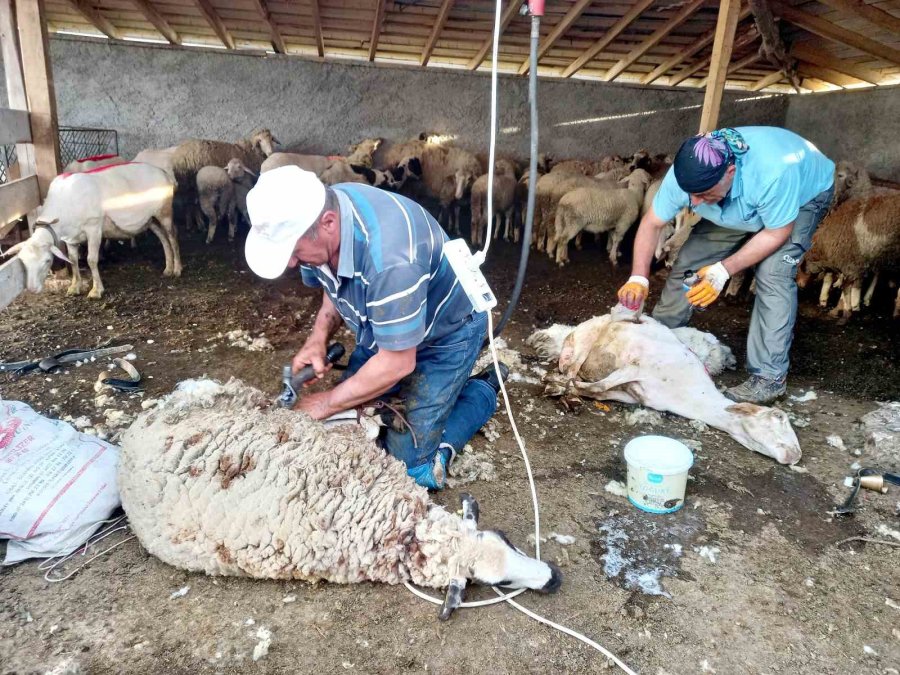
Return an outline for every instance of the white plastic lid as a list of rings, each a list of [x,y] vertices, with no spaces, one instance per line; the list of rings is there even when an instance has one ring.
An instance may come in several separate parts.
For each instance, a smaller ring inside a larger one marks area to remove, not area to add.
[[[624,450],[624,458],[628,464],[649,470],[657,474],[666,475],[681,473],[689,470],[693,464],[694,460],[693,454],[687,446],[677,440],[667,437],[655,435],[648,435],[633,439],[626,446]]]

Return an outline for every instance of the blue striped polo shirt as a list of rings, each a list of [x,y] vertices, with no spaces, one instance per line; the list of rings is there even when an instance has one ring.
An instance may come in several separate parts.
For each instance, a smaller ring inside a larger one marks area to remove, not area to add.
[[[435,219],[418,204],[408,198],[356,182],[332,185],[338,199],[341,219],[341,238],[337,275],[333,274],[328,264],[317,267],[300,265],[303,283],[311,287],[323,287],[346,323],[356,331],[356,343],[372,349],[377,347],[395,351],[426,345],[431,341],[445,337],[459,328],[473,311],[473,307],[443,253],[443,245],[447,236]]]

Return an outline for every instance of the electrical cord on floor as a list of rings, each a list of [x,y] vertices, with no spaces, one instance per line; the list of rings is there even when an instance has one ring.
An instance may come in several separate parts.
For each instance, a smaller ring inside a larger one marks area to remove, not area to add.
[[[523,459],[531,494],[534,519],[535,557],[540,559],[540,514],[538,497],[529,458],[513,414],[510,400],[500,368],[494,330],[492,313],[488,310],[488,339],[493,363],[508,420]],[[493,179],[497,121],[497,67],[502,1],[496,0],[491,75],[491,122],[487,208],[487,230],[482,255],[486,256],[492,239],[493,213]],[[527,590],[523,588],[510,593],[494,587],[498,597],[485,600],[460,603],[461,608],[480,607],[505,602],[532,619],[577,639],[595,649],[612,661],[628,675],[637,675],[629,667],[603,646],[580,633],[563,625],[556,623],[517,603],[512,599]],[[534,193],[536,182],[536,136],[537,132],[536,115],[536,87],[537,53],[539,37],[539,15],[533,15],[531,35],[531,71],[530,90],[532,118],[531,168],[526,232],[530,234],[534,205]],[[438,606],[443,605],[443,600],[430,596],[405,581],[405,587],[418,597]],[[498,336],[518,300],[518,293],[514,291],[514,295],[497,331]],[[516,289],[520,291],[524,271],[521,264]],[[527,248],[530,244],[523,236],[522,247]],[[523,259],[527,263],[527,255],[523,254]]]

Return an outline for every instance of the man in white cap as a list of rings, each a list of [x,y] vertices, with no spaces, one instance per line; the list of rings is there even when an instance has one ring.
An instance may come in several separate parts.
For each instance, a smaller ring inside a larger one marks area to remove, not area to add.
[[[318,420],[363,404],[386,394],[397,394],[403,400],[410,431],[387,430],[384,441],[388,452],[406,463],[409,475],[428,489],[442,489],[451,459],[495,412],[499,383],[492,368],[469,378],[486,335],[487,315],[475,311],[441,249],[447,237],[436,221],[421,206],[404,197],[356,183],[325,187],[314,174],[291,165],[264,173],[246,198],[252,226],[245,245],[246,260],[255,274],[268,279],[278,278],[287,268],[300,268],[303,284],[323,288],[323,301],[310,335],[293,360],[293,371],[311,364],[320,378],[332,367],[325,360],[327,344],[343,322],[356,334],[356,346],[343,379],[335,388],[301,397],[296,407]]]

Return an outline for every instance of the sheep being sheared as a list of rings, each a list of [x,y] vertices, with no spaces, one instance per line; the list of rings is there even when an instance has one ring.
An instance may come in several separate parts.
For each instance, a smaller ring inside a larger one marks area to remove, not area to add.
[[[700,358],[679,337],[683,338],[696,349],[710,349],[689,334],[681,336],[649,317],[642,317],[638,323],[612,320],[610,314],[588,320],[574,328],[559,345],[560,329],[536,332],[526,341],[544,356],[559,358],[559,373],[548,373],[544,379],[547,385],[545,393],[552,396],[581,397],[637,404],[701,421],[727,433],[744,446],[786,464],[796,463],[802,457],[799,443],[785,413],[778,409],[731,401],[718,391]]]
[[[376,445],[357,425],[329,429],[304,414],[273,406],[264,393],[233,379],[224,385],[208,379],[184,382],[154,409],[141,414],[122,437],[119,476],[122,504],[138,539],[151,554],[178,568],[214,575],[352,583],[371,581],[394,584],[408,581],[421,586],[442,587],[467,579],[552,592],[562,584],[559,569],[517,551],[500,532],[477,531],[474,519],[462,519],[431,502],[426,491],[407,476],[405,466]]]

